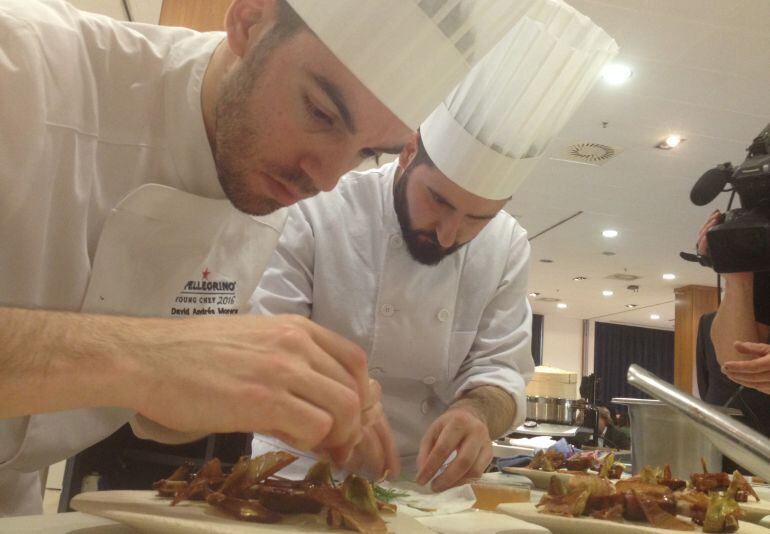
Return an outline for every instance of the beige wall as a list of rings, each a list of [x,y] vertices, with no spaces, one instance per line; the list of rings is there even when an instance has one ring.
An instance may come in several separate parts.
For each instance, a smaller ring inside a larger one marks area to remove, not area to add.
[[[583,339],[583,321],[579,319],[566,318],[558,314],[544,315],[543,338],[543,364],[549,366],[577,373],[579,378],[581,375],[581,359]],[[577,391],[578,382],[575,386]]]

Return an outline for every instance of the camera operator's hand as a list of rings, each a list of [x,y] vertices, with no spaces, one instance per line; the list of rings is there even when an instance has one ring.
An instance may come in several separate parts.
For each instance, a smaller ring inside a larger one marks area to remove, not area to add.
[[[714,210],[709,216],[701,228],[698,233],[697,246],[697,254],[701,256],[708,256],[710,252],[708,246],[706,235],[709,230],[716,225],[722,223],[724,215],[718,210]],[[722,275],[726,281],[734,280],[736,282],[753,282],[753,273],[747,272],[739,273],[723,273]]]
[[[736,341],[734,347],[737,352],[752,359],[740,361],[729,361],[724,364],[722,368],[724,374],[733,381],[744,386],[758,390],[766,394],[770,394],[770,345],[763,343],[757,343]]]
[[[701,256],[706,256],[709,254],[708,245],[706,238],[706,234],[710,228],[720,223],[722,219],[722,215],[719,210],[714,210],[710,215],[699,231],[698,233],[697,246],[697,253]]]

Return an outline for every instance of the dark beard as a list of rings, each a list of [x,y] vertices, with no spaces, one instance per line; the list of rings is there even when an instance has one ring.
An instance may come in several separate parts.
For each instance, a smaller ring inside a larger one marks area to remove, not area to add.
[[[412,167],[411,165],[403,171],[403,176],[394,184],[394,207],[401,229],[404,241],[412,258],[419,263],[430,266],[434,266],[441,262],[445,257],[453,253],[466,243],[456,243],[448,248],[442,247],[439,243],[437,233],[433,231],[418,230],[413,228],[410,216],[406,189]]]
[[[237,209],[250,215],[267,215],[285,206],[265,194],[256,194],[249,186],[255,175],[266,173],[296,185],[303,194],[309,197],[318,193],[310,178],[300,169],[279,168],[260,160],[259,141],[258,120],[250,113],[252,96],[255,91],[269,53],[279,44],[279,36],[269,35],[249,52],[242,65],[225,80],[216,105],[216,127],[214,157],[219,181],[226,196]],[[260,168],[253,169],[243,163],[259,162]]]

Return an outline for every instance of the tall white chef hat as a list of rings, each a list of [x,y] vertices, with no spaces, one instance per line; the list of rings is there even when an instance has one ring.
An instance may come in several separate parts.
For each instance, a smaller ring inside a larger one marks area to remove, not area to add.
[[[492,199],[506,199],[520,185],[537,162],[551,138],[557,134],[596,81],[603,66],[617,54],[618,48],[614,40],[588,18],[560,0],[546,0],[532,6],[530,10],[432,113],[420,128],[424,146],[431,159],[444,174],[465,189],[481,197]]]
[[[287,0],[290,4],[325,45],[398,117],[414,130],[459,82],[476,62],[484,56],[531,7],[544,0]]]

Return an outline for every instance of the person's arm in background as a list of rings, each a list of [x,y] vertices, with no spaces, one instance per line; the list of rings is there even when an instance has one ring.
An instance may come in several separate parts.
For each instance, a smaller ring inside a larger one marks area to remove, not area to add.
[[[763,342],[767,340],[768,331],[766,326],[756,322],[754,311],[754,298],[753,273],[726,273],[722,275],[724,282],[724,295],[711,328],[711,334],[718,360],[721,364],[733,360],[745,360],[746,356],[736,350],[735,341]],[[721,221],[722,214],[717,209],[710,215],[698,233],[697,248],[699,255],[709,255],[708,246],[706,238],[707,231]]]
[[[421,443],[417,461],[418,471],[417,482],[423,484],[430,480],[455,450],[458,454],[442,474],[435,478],[432,484],[433,491],[440,491],[480,476],[492,458],[491,440],[500,437],[522,422],[526,412],[525,386],[535,370],[531,352],[531,333],[532,313],[526,297],[530,246],[523,230],[518,229],[513,236],[504,274],[496,294],[484,310],[469,354],[444,397],[455,397],[448,409],[428,429]]]
[[[736,346],[736,342],[765,343],[768,337],[768,327],[756,321],[754,309],[754,273],[734,273],[722,275],[725,283],[724,295],[711,329],[711,334],[718,360],[723,366],[727,361],[752,359],[742,350],[742,346]]]
[[[709,388],[709,376],[708,361],[707,346],[711,343],[710,328],[713,321],[709,314],[703,314],[699,320],[696,347],[696,368],[698,392],[701,399],[705,399]]]
[[[756,320],[754,297],[754,273],[726,273],[722,275],[725,284],[724,295],[711,328],[711,335],[718,361],[722,366],[723,373],[736,383],[768,393],[770,392],[770,346],[766,342],[770,333],[770,328]],[[720,221],[722,215],[717,211],[713,211],[698,234],[698,253],[702,255],[709,254],[705,235],[709,229]]]

